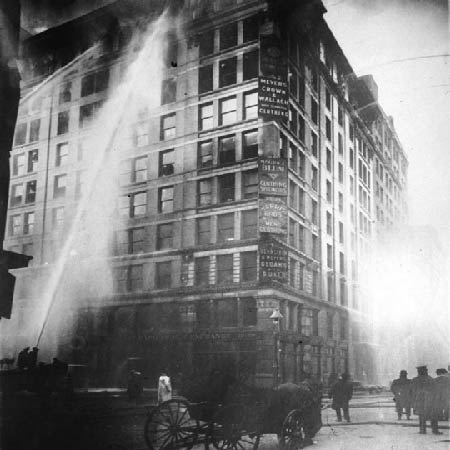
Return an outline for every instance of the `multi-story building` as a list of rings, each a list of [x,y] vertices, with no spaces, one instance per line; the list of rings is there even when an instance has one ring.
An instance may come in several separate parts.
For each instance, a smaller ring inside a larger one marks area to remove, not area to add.
[[[375,241],[374,223],[380,222],[381,202],[386,223],[395,224],[401,215],[407,163],[391,122],[377,104],[367,79],[358,79],[323,18],[325,10],[321,2],[222,1],[195,2],[178,10],[183,22],[184,36],[172,34],[166,50],[160,105],[130,118],[130,137],[116,148],[121,160],[114,247],[107,260],[114,270],[111,290],[77,302],[72,311],[78,345],[59,350],[74,362],[88,364],[97,383],[117,383],[117,370],[131,357],[140,358],[145,372],[152,375],[165,366],[173,373],[218,368],[269,385],[278,380],[297,381],[308,372],[325,382],[336,373],[350,371],[356,379],[374,380],[370,318],[371,309],[360,280],[364,260]],[[124,0],[34,36],[24,42],[23,65],[26,76],[13,153],[7,247],[34,256],[32,267],[15,273],[21,279],[14,308],[38,308],[47,276],[60,264],[57,257],[86,186],[82,179],[87,166],[82,146],[97,124],[92,118],[122,82],[124,69],[141,46],[129,38],[138,23],[162,8],[157,2],[135,2],[133,9]],[[386,202],[379,201],[380,169],[387,175]],[[88,51],[99,40],[104,44]],[[378,125],[384,138],[377,138]]]

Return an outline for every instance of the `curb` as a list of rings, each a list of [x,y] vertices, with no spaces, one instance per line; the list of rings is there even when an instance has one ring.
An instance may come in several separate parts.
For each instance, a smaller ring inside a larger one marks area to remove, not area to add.
[[[331,427],[340,426],[338,427],[342,426],[363,425],[393,425],[405,427],[412,427],[417,428],[419,427],[418,422],[416,423],[404,423],[385,421],[365,421],[363,422],[355,422],[343,423],[339,422],[332,424],[328,423],[321,425]],[[450,429],[450,425],[440,425],[439,423],[439,429]]]

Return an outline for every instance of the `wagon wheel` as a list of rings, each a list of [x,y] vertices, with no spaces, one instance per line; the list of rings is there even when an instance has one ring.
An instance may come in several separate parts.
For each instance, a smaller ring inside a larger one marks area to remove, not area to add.
[[[197,442],[199,424],[197,419],[193,418],[190,414],[190,407],[188,402],[181,400],[169,400],[161,404],[150,412],[146,420],[144,432],[145,441],[150,450],[168,450],[185,448],[190,450]]]
[[[261,432],[255,417],[255,413],[251,411],[249,407],[241,404],[231,404],[218,410],[213,419],[212,432],[211,439],[214,447],[218,450],[256,450],[259,444],[260,436]]]
[[[286,417],[283,422],[281,433],[279,440],[279,446],[280,450],[297,450],[303,448],[304,439],[304,435],[303,431],[304,423],[302,415],[299,410],[292,410]]]

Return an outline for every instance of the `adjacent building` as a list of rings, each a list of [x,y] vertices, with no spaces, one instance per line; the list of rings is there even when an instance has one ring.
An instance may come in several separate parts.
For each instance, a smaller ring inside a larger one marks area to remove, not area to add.
[[[279,381],[298,381],[308,372],[326,383],[334,374],[349,371],[356,380],[375,381],[376,373],[370,302],[364,290],[364,268],[373,246],[406,219],[407,160],[391,120],[378,105],[375,81],[370,77],[357,77],[324,20],[325,9],[320,1],[269,1],[220,0],[173,5],[184,22],[184,38],[171,36],[165,52],[166,68],[159,107],[136,114],[129,139],[118,148],[121,161],[114,244],[107,260],[114,270],[111,291],[97,299],[81,299],[70,313],[77,344],[59,348],[66,359],[90,366],[92,383],[100,385],[118,383],[117,367],[123,367],[129,358],[139,358],[143,371],[154,377],[164,366],[172,373],[210,372],[214,367],[267,386]],[[54,270],[62,244],[84,188],[83,173],[88,169],[82,144],[95,125],[95,114],[121,82],[125,68],[138,50],[132,37],[141,23],[160,14],[162,3],[123,0],[36,35],[23,42],[24,87],[11,162],[12,174],[5,245],[11,250],[34,256],[31,268],[15,271],[20,281],[14,304],[19,325],[21,308],[37,308],[47,274]]]

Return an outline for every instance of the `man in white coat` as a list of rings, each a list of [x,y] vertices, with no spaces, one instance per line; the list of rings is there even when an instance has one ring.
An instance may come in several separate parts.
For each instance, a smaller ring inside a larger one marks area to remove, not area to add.
[[[165,373],[167,372],[162,372],[160,378],[159,376],[158,389],[158,403],[162,403],[162,402],[170,400],[172,397],[172,390],[170,377]]]

